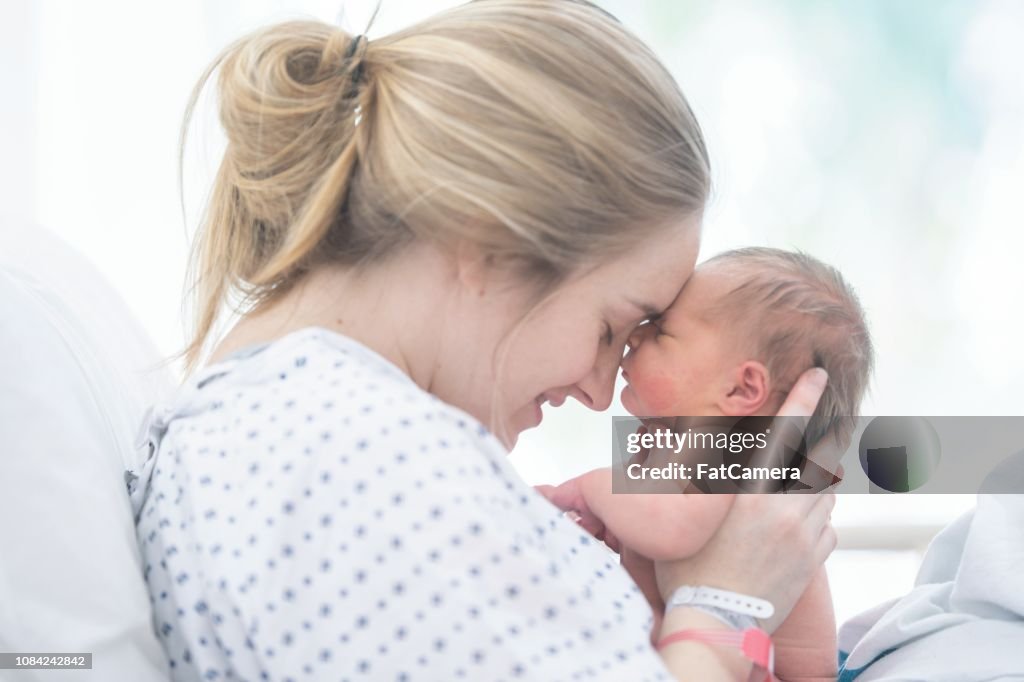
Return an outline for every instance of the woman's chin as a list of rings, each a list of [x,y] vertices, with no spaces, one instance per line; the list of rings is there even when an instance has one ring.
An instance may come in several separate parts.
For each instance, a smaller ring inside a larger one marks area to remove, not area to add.
[[[539,426],[543,419],[543,414],[542,407],[539,401],[534,401],[514,414],[509,421],[503,439],[509,448],[513,447],[522,433]]]

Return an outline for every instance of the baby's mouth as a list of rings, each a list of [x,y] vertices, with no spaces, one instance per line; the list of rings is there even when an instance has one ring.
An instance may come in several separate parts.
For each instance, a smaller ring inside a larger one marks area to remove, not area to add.
[[[540,404],[546,402],[553,407],[559,407],[565,402],[566,396],[553,396],[546,394],[542,394],[539,399]]]

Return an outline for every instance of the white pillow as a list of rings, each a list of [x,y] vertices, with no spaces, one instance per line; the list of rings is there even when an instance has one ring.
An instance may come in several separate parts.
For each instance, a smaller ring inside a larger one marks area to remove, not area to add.
[[[166,395],[172,384],[148,338],[118,296],[85,259],[40,227],[0,222],[0,651],[32,653],[92,653],[92,671],[2,670],[0,679],[15,681],[123,680],[133,682],[170,679],[168,665],[152,625],[151,605],[144,579],[123,471],[139,467],[143,458],[134,443],[146,408]]]

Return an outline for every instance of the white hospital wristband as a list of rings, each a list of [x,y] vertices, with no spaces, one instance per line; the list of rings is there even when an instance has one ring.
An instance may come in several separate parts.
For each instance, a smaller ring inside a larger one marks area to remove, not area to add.
[[[702,586],[683,585],[674,592],[666,604],[666,613],[675,607],[684,606],[695,607],[716,617],[737,630],[758,626],[754,618],[769,619],[774,613],[774,606],[768,601],[739,593]]]

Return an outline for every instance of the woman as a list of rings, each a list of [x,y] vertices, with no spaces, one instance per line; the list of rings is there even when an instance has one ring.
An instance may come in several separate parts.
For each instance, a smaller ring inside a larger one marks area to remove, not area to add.
[[[224,305],[242,295],[241,317],[171,404],[156,411],[151,422],[152,478],[138,502],[138,530],[157,622],[176,679],[668,679],[740,679],[750,667],[740,654],[686,641],[653,651],[648,640],[651,610],[614,559],[518,477],[504,457],[521,431],[541,423],[543,404],[574,398],[597,411],[607,408],[627,335],[670,304],[694,267],[710,175],[700,128],[673,80],[649,50],[610,16],[586,2],[486,0],[465,5],[373,42],[318,23],[287,23],[254,33],[228,48],[218,61],[220,115],[229,140],[200,235],[196,273],[198,325],[186,359],[194,368]],[[664,595],[685,584],[712,585],[771,599],[778,623],[835,542],[828,520],[830,496],[778,501],[749,496],[699,558],[657,566]],[[661,633],[724,626],[704,612],[679,607],[666,616]],[[823,381],[801,381],[785,410],[810,415]],[[768,542],[789,543],[799,551],[772,554]]]

